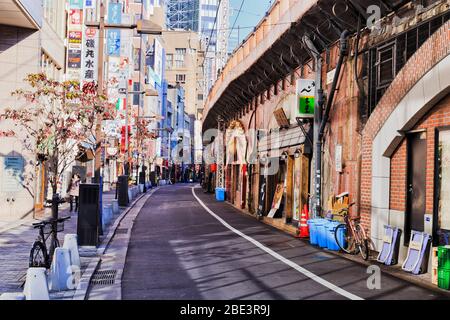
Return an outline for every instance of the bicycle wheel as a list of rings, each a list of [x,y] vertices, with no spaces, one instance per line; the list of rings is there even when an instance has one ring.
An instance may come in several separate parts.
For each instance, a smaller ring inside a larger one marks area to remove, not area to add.
[[[43,267],[48,268],[48,255],[47,250],[43,243],[39,241],[36,241],[33,245],[33,246],[30,253],[29,262],[29,267]]]
[[[354,239],[350,234],[347,229],[347,225],[345,224],[341,224],[337,226],[335,230],[335,234],[334,234],[336,242],[341,250],[348,254],[354,254],[355,252],[355,243]]]
[[[366,238],[364,231],[363,231],[361,226],[358,224],[356,227],[356,231],[358,234],[359,239],[361,239],[361,243],[358,244],[359,252],[364,260],[366,261],[369,259],[370,253],[368,241]]]

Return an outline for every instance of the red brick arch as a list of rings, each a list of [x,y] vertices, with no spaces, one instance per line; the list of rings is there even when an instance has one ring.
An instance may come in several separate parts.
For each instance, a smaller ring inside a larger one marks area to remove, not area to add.
[[[371,218],[372,192],[372,157],[373,141],[388,118],[402,100],[415,85],[422,78],[441,61],[450,54],[450,22],[447,22],[427,40],[419,50],[413,55],[394,80],[370,117],[363,130],[362,139],[362,159],[361,182],[361,206],[360,210],[362,223],[370,232]]]

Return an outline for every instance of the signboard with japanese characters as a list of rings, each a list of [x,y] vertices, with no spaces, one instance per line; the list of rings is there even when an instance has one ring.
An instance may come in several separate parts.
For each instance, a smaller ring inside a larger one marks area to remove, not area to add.
[[[81,67],[81,58],[82,54],[81,50],[75,49],[69,49],[68,52],[68,68],[71,69],[80,69]]]
[[[128,83],[129,73],[129,69],[130,61],[129,57],[121,56],[120,59],[120,65],[118,77],[119,85],[119,90],[120,98],[126,99],[128,97],[126,96]]]
[[[83,0],[70,0],[70,6],[68,24],[68,32],[67,36],[68,40],[67,47],[67,68],[66,79],[71,80],[80,81],[82,73],[82,64],[83,30]]]
[[[68,44],[70,45],[68,45],[70,49],[81,49],[82,45],[82,32],[80,31],[69,31]]]
[[[93,81],[97,81],[98,77],[98,44],[99,40],[98,35],[98,30],[93,28],[85,28],[83,42],[83,64],[82,81],[89,82]]]
[[[112,83],[108,84],[108,101],[115,104],[120,97],[119,90],[120,64],[120,57],[109,57],[108,60],[108,77],[110,80],[115,79],[114,83]]]
[[[121,45],[120,46],[121,40],[121,34],[120,30],[114,30],[112,29],[107,31],[107,52],[108,56],[120,57],[120,53]]]
[[[83,22],[83,10],[79,9],[70,9],[69,12],[69,30],[80,30]]]
[[[315,98],[315,94],[316,86],[314,80],[306,79],[299,79],[297,82],[297,96],[296,117],[303,118],[314,118]]]
[[[108,23],[113,24],[121,24],[122,22],[122,3],[117,3],[109,2],[108,7]]]

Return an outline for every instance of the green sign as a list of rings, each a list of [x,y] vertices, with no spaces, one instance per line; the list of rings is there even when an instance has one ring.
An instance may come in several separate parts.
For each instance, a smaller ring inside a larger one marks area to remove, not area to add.
[[[309,114],[314,115],[315,98],[313,97],[309,97],[303,96],[299,98],[299,113],[302,114]]]

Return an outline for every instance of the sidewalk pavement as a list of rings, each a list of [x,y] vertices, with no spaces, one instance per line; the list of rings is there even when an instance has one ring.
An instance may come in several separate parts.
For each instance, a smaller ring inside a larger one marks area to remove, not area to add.
[[[29,262],[29,254],[32,246],[38,235],[38,231],[32,227],[33,223],[39,222],[39,220],[31,219],[27,219],[13,224],[0,223],[0,295],[9,292],[22,292],[28,266]],[[74,212],[70,213],[68,204],[65,204],[60,207],[59,216],[64,217],[70,216],[72,218],[65,222],[63,232],[57,233],[62,247],[65,234],[77,234],[77,222],[78,214]],[[80,247],[81,269],[82,278],[91,263],[99,260],[96,249],[92,250],[84,250]],[[60,292],[51,292],[50,297],[53,300],[61,300],[72,299],[77,291],[75,290]],[[103,193],[103,206],[111,204],[115,198],[115,190]],[[100,246],[107,237],[109,230],[120,215],[114,215],[112,221],[100,237]],[[52,212],[46,210],[43,218],[48,218]],[[121,214],[127,208],[120,208]]]

